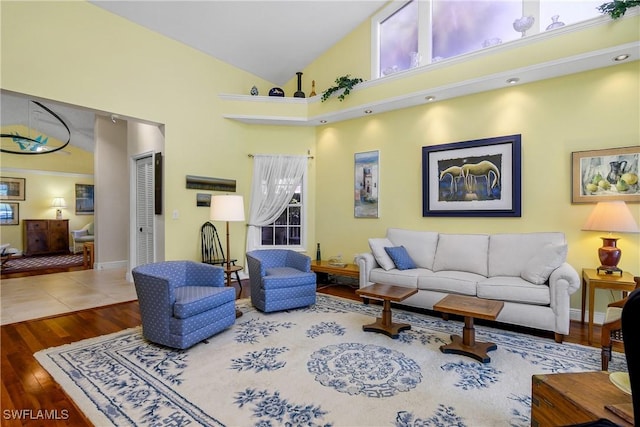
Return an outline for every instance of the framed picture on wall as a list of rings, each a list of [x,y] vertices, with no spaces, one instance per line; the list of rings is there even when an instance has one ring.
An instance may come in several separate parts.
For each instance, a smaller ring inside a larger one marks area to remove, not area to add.
[[[379,151],[370,151],[355,154],[354,169],[354,216],[357,218],[378,218],[379,214]]]
[[[24,178],[0,177],[0,200],[12,200],[25,201],[25,191],[26,179]]]
[[[627,147],[576,152],[572,152],[572,203],[595,203],[601,201],[607,201],[620,200],[628,202],[640,202],[640,185],[638,181],[640,165],[640,147]]]
[[[423,183],[423,216],[480,217],[521,217],[521,135],[513,135],[459,142],[433,146],[422,147]]]
[[[13,202],[0,202],[0,225],[19,225],[19,203]]]
[[[76,215],[94,215],[94,185],[84,184],[75,184],[75,209]]]

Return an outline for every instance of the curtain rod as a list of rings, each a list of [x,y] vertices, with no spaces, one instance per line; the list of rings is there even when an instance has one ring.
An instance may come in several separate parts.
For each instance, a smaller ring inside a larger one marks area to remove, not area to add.
[[[257,156],[253,154],[248,154],[249,159],[250,158],[253,158]],[[307,158],[310,159],[314,159],[314,156],[312,156],[308,155]]]

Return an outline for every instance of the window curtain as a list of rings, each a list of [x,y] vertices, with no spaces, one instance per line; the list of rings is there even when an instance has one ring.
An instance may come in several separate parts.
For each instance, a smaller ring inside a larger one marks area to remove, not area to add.
[[[296,188],[301,182],[307,166],[307,156],[263,155],[255,155],[254,160],[253,177],[247,236],[247,251],[253,250],[261,245],[261,227],[273,223],[282,213],[286,208],[292,197]]]

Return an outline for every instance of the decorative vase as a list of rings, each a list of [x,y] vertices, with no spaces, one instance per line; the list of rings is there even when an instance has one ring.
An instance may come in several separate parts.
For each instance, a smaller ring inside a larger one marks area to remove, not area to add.
[[[310,94],[310,97],[315,96],[317,95],[315,89],[315,80],[312,80],[312,90]]]
[[[301,98],[305,98],[305,95],[301,88],[302,84],[301,80],[303,72],[297,72],[297,90],[294,94],[293,96],[296,97]]]
[[[555,15],[550,19],[552,19],[552,23],[548,26],[546,28],[547,31],[550,30],[562,27],[566,24],[564,22],[560,22],[558,21],[559,17],[559,15]]]
[[[321,260],[321,256],[320,243],[317,243],[316,260],[316,261],[320,262]]]
[[[521,33],[521,37],[525,37],[526,33],[527,29],[528,30],[532,27],[535,20],[533,16],[523,16],[523,17],[515,20],[513,24],[513,26],[514,30]]]
[[[252,96],[256,96],[260,93],[259,92],[256,86],[255,85],[251,87],[250,93]]]
[[[281,88],[275,87],[269,90],[269,96],[279,97],[283,97],[285,96],[284,92]]]

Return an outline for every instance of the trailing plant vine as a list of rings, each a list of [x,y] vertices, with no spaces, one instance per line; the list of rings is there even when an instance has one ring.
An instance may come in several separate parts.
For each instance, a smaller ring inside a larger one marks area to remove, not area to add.
[[[616,19],[620,18],[625,15],[627,9],[635,7],[640,5],[640,0],[613,0],[615,1],[608,2],[601,5],[597,8],[601,13],[605,14],[609,14],[612,19]]]
[[[343,89],[345,90],[337,97],[341,103],[349,93],[354,86],[363,81],[363,79],[359,78],[350,78],[350,74],[339,77],[335,80],[336,85],[328,88],[322,93],[321,102],[326,101],[333,93]]]

